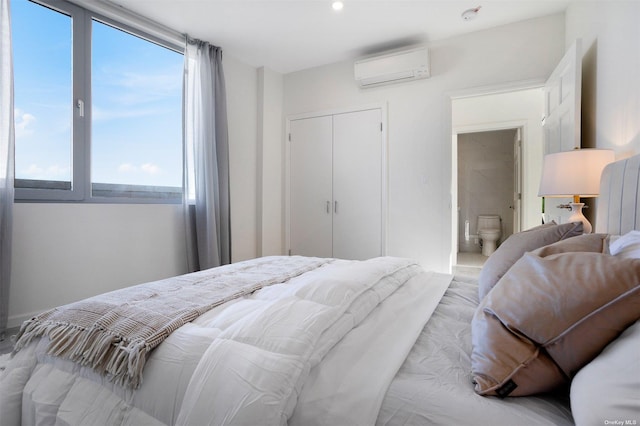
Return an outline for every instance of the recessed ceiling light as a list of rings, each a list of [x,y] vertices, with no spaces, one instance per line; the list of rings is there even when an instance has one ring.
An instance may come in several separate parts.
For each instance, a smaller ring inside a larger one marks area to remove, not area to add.
[[[479,10],[480,10],[481,6],[478,6],[478,7],[470,9],[465,10],[461,15],[462,19],[466,21],[468,21],[476,18],[477,15]]]
[[[339,11],[343,9],[344,5],[342,1],[337,0],[333,2],[332,3],[332,7],[335,11]]]

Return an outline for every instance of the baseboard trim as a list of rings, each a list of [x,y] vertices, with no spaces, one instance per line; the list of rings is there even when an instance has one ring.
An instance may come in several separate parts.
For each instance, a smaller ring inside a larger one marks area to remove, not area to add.
[[[7,328],[13,328],[20,327],[24,321],[28,320],[38,315],[44,311],[35,311],[37,312],[27,313],[20,315],[9,316],[7,323]]]

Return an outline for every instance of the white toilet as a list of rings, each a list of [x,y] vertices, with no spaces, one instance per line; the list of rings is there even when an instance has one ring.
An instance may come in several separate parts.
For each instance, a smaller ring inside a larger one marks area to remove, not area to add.
[[[485,256],[490,256],[496,249],[498,240],[500,239],[501,233],[501,220],[499,215],[479,215],[478,220],[477,229],[478,235],[482,241],[482,254]]]

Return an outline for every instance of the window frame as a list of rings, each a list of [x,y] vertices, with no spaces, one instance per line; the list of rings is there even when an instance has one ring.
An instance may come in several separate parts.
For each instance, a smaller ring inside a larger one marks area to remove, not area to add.
[[[96,183],[91,181],[92,105],[91,89],[92,65],[92,21],[96,21],[123,31],[131,35],[184,55],[184,45],[180,45],[176,41],[150,34],[150,32],[159,33],[157,29],[152,28],[152,23],[131,14],[122,13],[122,20],[118,20],[120,13],[110,13],[114,18],[82,7],[64,0],[28,0],[33,3],[71,17],[72,22],[72,99],[71,182],[27,179],[14,179],[14,202],[65,202],[147,204],[157,203],[168,204],[182,203],[184,183],[179,187],[153,186],[148,185]]]

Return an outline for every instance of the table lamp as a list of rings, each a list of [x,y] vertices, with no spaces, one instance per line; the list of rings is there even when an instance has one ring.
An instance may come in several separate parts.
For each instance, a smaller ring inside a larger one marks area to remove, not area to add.
[[[598,149],[577,149],[570,151],[566,151],[545,155],[543,162],[542,176],[538,195],[546,197],[573,197],[573,202],[567,205],[561,205],[557,207],[570,209],[572,213],[569,219],[570,222],[583,222],[584,233],[592,233],[592,226],[582,213],[583,203],[579,202],[581,197],[598,197],[600,188],[600,177],[605,166],[614,161],[614,154],[612,150]]]

